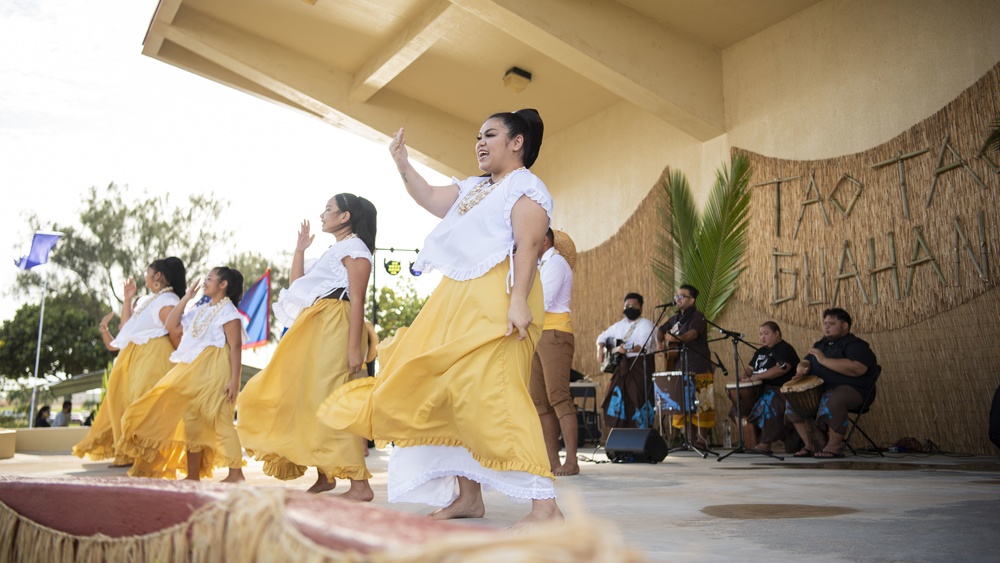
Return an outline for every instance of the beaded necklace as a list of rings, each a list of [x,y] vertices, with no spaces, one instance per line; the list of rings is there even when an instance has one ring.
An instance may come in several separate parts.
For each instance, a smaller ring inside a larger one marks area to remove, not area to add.
[[[526,168],[522,166],[510,172],[494,183],[491,177],[484,180],[478,184],[463,198],[458,207],[458,214],[463,215],[477,205],[508,177],[512,173],[519,170],[525,170]]]
[[[198,338],[205,334],[215,317],[219,314],[224,305],[231,302],[228,297],[223,297],[217,304],[203,307],[195,317],[192,323],[191,333],[193,337]]]
[[[162,288],[158,291],[149,299],[145,301],[138,307],[132,312],[132,316],[136,316],[150,304],[154,301],[161,295],[168,292],[172,291],[172,287],[169,286]]]

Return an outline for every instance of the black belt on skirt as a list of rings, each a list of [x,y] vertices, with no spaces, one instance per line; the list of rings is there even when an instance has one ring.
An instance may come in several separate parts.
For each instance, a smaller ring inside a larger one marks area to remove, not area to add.
[[[349,296],[347,292],[347,288],[336,288],[326,295],[321,297],[321,299],[333,299],[337,300],[350,301]]]

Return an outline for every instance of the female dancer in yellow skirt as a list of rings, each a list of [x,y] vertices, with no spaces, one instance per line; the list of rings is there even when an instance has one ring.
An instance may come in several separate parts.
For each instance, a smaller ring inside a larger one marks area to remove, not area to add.
[[[243,480],[242,468],[244,464],[240,442],[233,421],[234,408],[240,385],[242,343],[247,339],[242,316],[234,304],[239,302],[243,292],[243,276],[238,270],[218,266],[204,279],[204,293],[211,301],[182,315],[185,307],[198,291],[200,280],[193,283],[166,320],[166,326],[172,335],[182,334],[179,346],[170,358],[177,364],[149,391],[127,409],[122,420],[123,435],[117,447],[137,460],[129,472],[130,476],[175,478],[180,470],[190,481],[212,476],[214,467],[229,467],[227,482]]]
[[[90,430],[83,440],[73,448],[73,454],[81,458],[85,456],[97,460],[115,457],[114,465],[125,466],[132,463],[132,459],[116,451],[114,446],[121,436],[121,419],[126,408],[150,389],[174,365],[169,359],[179,341],[171,339],[164,323],[187,287],[185,266],[179,258],[170,257],[154,261],[147,268],[144,285],[155,293],[135,306],[136,283],[130,277],[124,285],[120,329],[117,337],[112,337],[107,325],[114,313],[109,313],[102,321],[100,327],[105,346],[112,351],[120,351],[108,379],[106,394]]]
[[[316,493],[333,489],[337,479],[350,479],[351,487],[342,497],[370,502],[375,496],[367,480],[371,477],[364,462],[364,444],[357,436],[320,424],[315,415],[321,402],[336,389],[360,373],[365,355],[364,298],[373,263],[372,256],[376,231],[376,209],[369,201],[351,194],[341,193],[330,199],[320,216],[322,231],[334,235],[337,241],[309,269],[304,266],[304,253],[313,241],[308,220],[302,222],[292,263],[289,288],[282,290],[273,308],[276,317],[288,328],[267,366],[247,383],[238,401],[240,439],[248,454],[264,462],[264,473],[285,480],[300,478],[308,467],[317,467],[318,479],[308,491]]]
[[[528,391],[529,369],[544,317],[542,291],[537,278],[537,264],[553,203],[545,185],[527,169],[535,162],[542,139],[542,121],[534,109],[492,115],[481,127],[475,149],[484,177],[474,177],[441,187],[432,187],[409,164],[403,129],[397,132],[389,147],[408,192],[417,203],[443,220],[428,237],[413,269],[439,271],[445,276],[409,329],[397,338],[394,350],[387,357],[383,352],[379,377],[352,382],[328,398],[319,412],[327,424],[395,445],[390,457],[388,491],[390,501],[423,503],[443,507],[432,515],[438,519],[484,516],[483,486],[533,504],[524,522],[561,517],[539,419]]]

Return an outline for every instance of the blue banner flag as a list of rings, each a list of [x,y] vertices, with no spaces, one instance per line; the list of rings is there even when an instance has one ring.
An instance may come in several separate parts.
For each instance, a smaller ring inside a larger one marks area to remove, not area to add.
[[[270,269],[267,269],[263,276],[245,292],[238,308],[248,321],[247,329],[248,341],[243,345],[243,349],[256,348],[267,344],[269,331],[270,295]]]
[[[47,263],[49,252],[58,241],[63,233],[51,232],[36,232],[33,238],[31,248],[28,254],[15,263],[19,269],[27,270],[35,266]]]

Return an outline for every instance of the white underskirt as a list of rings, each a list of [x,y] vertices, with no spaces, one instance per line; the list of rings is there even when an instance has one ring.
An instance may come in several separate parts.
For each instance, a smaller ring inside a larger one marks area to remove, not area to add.
[[[393,502],[419,503],[442,508],[449,505],[458,497],[457,476],[465,477],[481,484],[485,492],[497,490],[516,502],[555,498],[555,491],[552,479],[521,471],[501,471],[484,468],[464,447],[427,445],[426,446],[394,447],[390,454],[388,469],[388,501]]]

